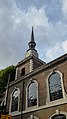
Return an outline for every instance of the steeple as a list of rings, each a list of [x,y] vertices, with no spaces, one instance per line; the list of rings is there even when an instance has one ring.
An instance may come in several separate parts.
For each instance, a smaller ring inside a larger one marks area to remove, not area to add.
[[[33,28],[32,26],[31,38],[29,43],[28,44],[29,48],[26,52],[25,57],[32,56],[34,56],[38,57],[38,54],[36,49],[35,48],[36,44],[34,38],[34,33]]]
[[[30,42],[28,43],[29,47],[30,50],[34,50],[36,45],[35,41],[34,40],[34,35],[33,28],[32,26],[31,38]]]

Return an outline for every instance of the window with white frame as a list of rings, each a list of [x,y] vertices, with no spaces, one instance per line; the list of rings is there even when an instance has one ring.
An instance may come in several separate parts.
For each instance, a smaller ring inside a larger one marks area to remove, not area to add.
[[[20,92],[19,89],[15,89],[12,94],[12,99],[11,108],[11,112],[18,111],[19,100],[19,96]]]
[[[51,119],[66,119],[66,116],[63,114],[56,114],[58,115],[54,115]]]
[[[53,72],[49,77],[48,81],[49,85],[49,89],[50,101],[52,101],[63,98],[62,87],[60,74],[57,72]]]
[[[38,85],[37,87],[37,83],[34,79],[33,82],[32,80],[28,86],[27,91],[27,107],[30,107],[38,105],[37,104],[37,96],[38,90],[37,89]]]

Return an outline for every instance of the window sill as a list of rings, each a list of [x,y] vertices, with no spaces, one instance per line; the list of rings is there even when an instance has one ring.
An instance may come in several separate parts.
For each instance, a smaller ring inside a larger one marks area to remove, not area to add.
[[[26,108],[26,112],[27,110],[30,111],[33,109],[38,108],[38,105],[30,107],[28,107]]]
[[[58,99],[53,101],[46,101],[46,105],[52,105],[53,104],[54,106],[55,102],[57,104],[61,102],[61,103],[65,100],[67,99],[63,98],[60,98],[62,99]]]
[[[38,111],[39,110],[46,109],[51,107],[60,105],[67,104],[67,98],[63,99],[51,102],[48,104],[41,106],[37,107],[39,106],[30,107],[25,110],[21,112],[18,111],[14,112],[10,112],[9,114],[13,115],[11,116],[16,116],[22,114],[20,113],[25,114],[31,112]],[[57,103],[56,104],[56,102],[57,102]]]
[[[10,115],[14,116],[18,114],[19,113],[20,115],[20,112],[19,111],[15,111],[13,112],[9,112]]]
[[[40,110],[48,108],[55,106],[62,105],[63,104],[67,104],[67,98],[63,99],[65,98],[57,100],[50,102],[46,103],[46,105],[41,106],[37,107],[39,106],[36,106],[33,108],[34,107],[28,108],[27,109],[23,111],[23,115],[25,113],[32,112],[38,110]]]

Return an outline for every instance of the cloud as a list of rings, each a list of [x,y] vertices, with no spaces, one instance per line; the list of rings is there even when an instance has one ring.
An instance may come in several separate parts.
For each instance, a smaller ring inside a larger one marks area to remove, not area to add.
[[[27,24],[29,28],[30,27],[33,25],[35,27],[40,26],[47,27],[49,25],[48,22],[48,18],[46,16],[45,11],[43,6],[41,9],[37,10],[36,7],[30,6],[32,7],[28,8],[28,10],[26,14],[24,16],[24,20],[25,18],[26,26]]]
[[[21,12],[16,6],[15,1],[11,0],[13,1],[6,0],[6,3],[5,0],[1,0],[0,3],[0,67],[4,67],[8,66],[17,62],[17,58],[20,59],[17,57],[21,56],[19,55],[20,53],[20,49],[21,51],[20,44],[22,43],[21,39],[22,33],[21,35],[22,30],[20,26],[18,26],[19,23],[21,19]]]
[[[57,42],[57,44],[55,44],[55,46],[48,49],[46,53],[47,60],[50,61],[53,59],[57,58],[57,54],[59,56],[61,52],[61,44],[60,46]]]
[[[62,0],[46,0],[48,1],[45,0],[44,4],[45,2],[45,8],[46,14],[48,17],[49,22],[50,22],[55,25],[56,23],[62,19],[62,8],[61,10],[62,4]]]
[[[66,39],[63,43],[62,41],[62,46],[64,50],[65,53],[67,53],[67,41]]]
[[[67,0],[62,0],[62,9],[64,14],[66,14],[67,12]]]
[[[66,20],[67,20],[67,0],[61,0],[62,2],[62,7],[61,7],[63,15],[63,19]]]
[[[1,0],[0,3],[0,68],[3,67],[4,67],[8,66],[12,64],[16,64],[21,58],[24,58],[25,52],[27,50],[27,46],[26,46],[29,41],[31,29],[32,25],[36,27],[37,26],[43,26],[47,27],[48,25],[48,19],[45,14],[44,8],[42,7],[41,9],[37,10],[36,7],[32,6],[26,10],[20,10],[17,6],[15,0],[6,0],[6,3],[5,0]]]
[[[66,42],[63,40],[67,38],[67,26],[66,22],[65,22],[61,19],[59,17],[61,13],[61,7],[59,2],[59,6],[57,2],[55,3],[55,1],[50,4],[47,2],[47,5],[45,4],[37,9],[36,5],[33,6],[32,4],[25,9],[20,9],[18,6],[16,1],[14,0],[0,0],[0,69],[2,66],[2,68],[13,64],[17,64],[17,62],[23,59],[25,55],[25,53],[28,48],[28,46],[27,45],[30,39],[30,37],[31,27],[34,26],[35,36],[35,40],[37,43],[37,49],[39,52],[40,58],[41,58],[47,61],[52,60],[56,57],[60,55],[65,52],[64,49],[66,46],[63,44]],[[57,15],[54,19],[54,14]],[[63,2],[62,7],[63,8],[64,4]],[[55,6],[56,4],[55,8],[54,9],[54,4]],[[57,7],[58,9],[58,10],[56,9]],[[62,9],[63,11],[64,11],[64,9]],[[50,12],[51,10],[52,12],[52,13]],[[51,4],[51,7],[48,6],[50,6]],[[54,21],[55,18],[55,23]],[[65,12],[66,10],[65,8]],[[48,9],[48,13],[47,11]]]

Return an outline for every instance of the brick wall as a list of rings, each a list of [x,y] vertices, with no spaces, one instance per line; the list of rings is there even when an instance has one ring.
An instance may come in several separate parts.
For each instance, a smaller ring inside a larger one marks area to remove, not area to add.
[[[12,92],[14,89],[15,88],[19,88],[20,90],[21,95],[20,96],[20,107],[19,112],[21,109],[21,101],[22,101],[21,97],[23,97],[23,110],[27,109],[26,108],[26,89],[28,82],[29,84],[30,79],[35,79],[38,83],[38,96],[39,106],[41,106],[46,105],[47,99],[47,85],[46,83],[48,75],[54,70],[59,70],[63,75],[63,80],[65,92],[66,98],[67,96],[66,92],[67,94],[67,61],[65,62],[50,68],[46,70],[43,69],[39,72],[33,74],[35,75],[31,75],[29,76],[22,80],[22,81],[15,84],[10,87],[9,92],[8,101],[7,110],[9,110],[10,98],[10,96]],[[55,113],[56,109],[59,109],[60,107],[60,110],[65,111],[67,111],[67,103],[66,105],[58,106],[43,110],[40,110],[33,113],[34,114],[40,118],[41,119],[48,119],[48,115],[49,116],[53,113]],[[24,119],[28,119],[26,118],[30,115],[29,113],[24,115]],[[27,67],[29,71],[29,63],[27,66]],[[24,80],[24,90],[23,87],[23,80]],[[44,117],[43,115],[44,113]],[[20,68],[21,70],[21,67]]]

